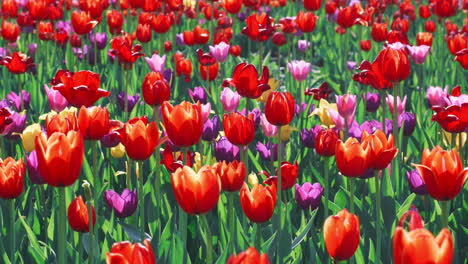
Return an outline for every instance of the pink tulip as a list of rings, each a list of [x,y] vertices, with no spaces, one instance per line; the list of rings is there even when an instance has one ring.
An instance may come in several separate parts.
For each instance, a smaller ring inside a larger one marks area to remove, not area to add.
[[[241,97],[236,91],[233,91],[229,88],[224,88],[220,95],[220,100],[222,104],[224,111],[229,113],[230,112],[234,112],[237,110]]]

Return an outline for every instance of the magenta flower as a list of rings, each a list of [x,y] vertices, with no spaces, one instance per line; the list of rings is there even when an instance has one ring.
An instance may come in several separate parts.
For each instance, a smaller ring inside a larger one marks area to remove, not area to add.
[[[402,101],[400,97],[398,95],[397,100],[397,111],[398,115],[400,115],[404,112],[407,98],[406,94]],[[388,94],[386,100],[387,103],[389,107],[391,113],[393,113],[394,109],[394,98],[392,95]]]
[[[222,104],[224,111],[228,112],[234,112],[237,110],[241,97],[237,92],[232,90],[229,88],[224,88],[220,95],[220,100]]]
[[[412,59],[414,63],[419,64],[425,63],[424,62],[425,60],[430,51],[431,47],[426,45],[417,46],[413,46],[407,45],[407,50]]]
[[[109,209],[113,211],[115,215],[120,218],[124,218],[132,215],[136,210],[138,202],[138,199],[136,190],[132,191],[127,188],[123,190],[122,194],[119,194],[113,190],[109,190],[105,191],[104,195],[105,201]]]
[[[303,81],[307,79],[307,75],[309,74],[310,70],[311,64],[302,60],[298,61],[299,60],[293,60],[287,64],[288,69],[294,79],[298,81]]]
[[[230,45],[224,42],[220,42],[220,43],[214,46],[209,46],[210,52],[213,57],[219,62],[223,62],[226,60],[229,53],[229,51]]]
[[[150,68],[153,72],[157,72],[164,73],[165,68],[166,56],[167,55],[160,56],[157,54],[153,54],[152,57],[145,57],[145,60]]]
[[[295,197],[298,204],[302,209],[307,210],[307,209],[314,210],[320,205],[321,198],[323,193],[323,187],[318,183],[310,184],[312,183],[307,182],[301,186],[298,184],[294,185],[296,186],[296,193]]]
[[[337,108],[340,115],[345,118],[348,118],[352,116],[354,117],[355,112],[356,108],[356,95],[352,95],[347,94],[339,96],[337,95],[334,97],[336,98]]]
[[[63,110],[68,106],[68,102],[66,98],[57,90],[51,89],[46,85],[44,85],[45,90],[48,98],[49,105],[51,110],[58,112],[62,111]]]
[[[429,86],[427,90],[426,97],[430,106],[432,107],[434,106],[438,106],[445,107],[447,104],[445,100],[448,96],[448,86],[447,86],[443,89],[440,87]]]

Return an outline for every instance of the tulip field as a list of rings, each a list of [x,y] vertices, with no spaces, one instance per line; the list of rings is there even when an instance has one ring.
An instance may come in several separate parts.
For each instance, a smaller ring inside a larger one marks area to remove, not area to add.
[[[468,264],[468,91],[468,0],[1,0],[0,5],[0,264],[68,263],[146,264],[163,263],[242,264],[288,263],[415,264]]]

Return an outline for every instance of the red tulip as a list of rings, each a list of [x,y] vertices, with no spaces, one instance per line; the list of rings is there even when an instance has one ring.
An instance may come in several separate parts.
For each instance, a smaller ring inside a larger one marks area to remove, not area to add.
[[[311,12],[306,12],[300,11],[297,15],[295,20],[298,27],[303,33],[311,32],[314,30],[318,17],[316,16]]]
[[[226,264],[270,264],[268,257],[268,255],[264,253],[265,254],[260,255],[258,251],[253,247],[249,247],[248,249],[236,255],[234,254],[229,257]]]
[[[164,102],[162,105],[162,113],[165,130],[170,140],[176,145],[182,147],[188,147],[197,143],[200,139],[202,133],[203,123],[200,103],[194,104],[185,101],[178,105],[173,106],[168,102]]]
[[[436,106],[432,107],[435,112],[431,120],[438,122],[441,127],[446,131],[452,133],[460,133],[465,131],[468,127],[468,103],[463,103],[460,105],[452,105],[445,107],[440,106]]]
[[[77,196],[69,205],[67,215],[69,224],[72,229],[78,232],[82,232],[84,233],[89,232],[89,220],[88,209],[81,196]],[[96,218],[94,207],[91,206],[92,216],[92,222],[93,220],[92,226],[95,226]]]
[[[80,133],[75,131],[70,131],[66,134],[57,131],[48,137],[43,133],[36,136],[35,145],[40,172],[45,182],[54,187],[62,187],[72,185],[79,177],[84,156],[84,145],[82,137]]]
[[[244,146],[250,144],[253,140],[255,136],[255,123],[253,119],[254,118],[253,114],[249,114],[248,118],[239,113],[236,112],[228,114],[224,114],[223,121],[224,131],[227,139],[233,144],[240,146]]]
[[[123,17],[121,13],[120,13],[116,10],[110,10],[112,11],[108,11],[106,16],[107,18],[107,22],[109,29],[110,33],[114,35],[119,34],[121,33],[122,29],[123,21]]]
[[[466,48],[456,53],[456,57],[455,57],[454,61],[458,61],[462,67],[466,70],[468,70],[468,48]]]
[[[294,116],[295,112],[295,101],[291,93],[287,92],[282,92],[274,91],[269,94],[265,106],[265,115],[269,123],[278,126],[283,126],[289,124],[292,120]]]
[[[145,77],[142,84],[142,89],[143,97],[146,103],[151,106],[156,106],[160,105],[164,102],[169,100],[170,96],[170,89],[169,85],[160,72],[149,72]]]
[[[377,42],[383,42],[387,40],[387,23],[374,23],[372,26],[371,33],[372,39]]]
[[[356,138],[349,137],[344,144],[340,139],[336,146],[335,154],[336,158],[336,164],[341,174],[348,177],[358,177],[364,174],[364,173],[369,167],[369,147],[362,144],[358,142]]]
[[[196,44],[203,45],[207,44],[209,39],[209,32],[207,29],[203,29],[200,25],[197,25],[193,30],[194,40]]]
[[[431,20],[427,20],[425,23],[425,27],[424,28],[426,32],[431,32],[431,33],[435,32],[436,28],[436,26],[435,22]]]
[[[369,168],[377,170],[382,170],[386,168],[397,154],[398,150],[394,145],[394,140],[392,135],[389,136],[388,141],[385,133],[381,130],[376,130],[373,134],[369,135],[366,130],[363,132],[361,141],[364,149],[366,149],[369,145],[369,150],[368,154],[369,160]]]
[[[186,83],[187,82],[190,81],[192,72],[192,64],[190,60],[188,59],[183,58],[183,57],[182,53],[180,56],[175,55],[176,72],[177,76],[182,76],[180,75],[184,74]]]
[[[227,12],[231,14],[236,14],[241,10],[242,6],[242,1],[238,0],[225,0],[224,2],[224,6]]]
[[[401,31],[405,33],[408,32],[409,28],[409,21],[406,19],[405,19],[398,18],[394,20],[391,26],[391,29],[394,30]]]
[[[387,43],[390,44],[394,43],[399,42],[403,44],[409,44],[409,42],[407,34],[405,32],[398,30],[393,30],[389,32],[387,36]]]
[[[360,46],[361,50],[366,51],[367,51],[371,50],[372,44],[371,46],[371,41],[369,40],[361,40],[360,42]]]
[[[271,88],[268,84],[269,76],[269,72],[268,67],[264,66],[263,68],[262,75],[259,80],[257,80],[259,76],[257,70],[254,65],[248,64],[244,62],[237,65],[234,70],[232,75],[232,79],[227,79],[223,82],[223,86],[231,85],[235,87],[238,93],[242,96],[249,98],[255,99],[261,96],[264,91],[265,91]]]
[[[431,12],[429,6],[427,5],[423,5],[419,6],[419,16],[424,19],[426,19],[430,17],[431,16]]]
[[[4,160],[0,160],[0,198],[5,199],[14,199],[18,197],[23,192],[24,184],[25,166],[24,162],[20,159],[16,162],[12,157],[8,157]]]
[[[97,24],[98,22],[92,19],[89,13],[82,11],[73,11],[72,13],[71,20],[72,26],[75,32],[80,35],[85,35],[89,33]]]
[[[4,0],[2,3],[1,7],[1,11],[4,18],[12,17],[16,17],[18,12],[18,6],[15,0]]]
[[[359,245],[360,239],[360,222],[358,217],[344,209],[343,208],[337,215],[329,216],[326,220],[323,227],[324,233],[324,239],[326,248],[331,258],[340,261],[346,260],[352,257]]]
[[[82,106],[79,112],[78,116],[78,120],[79,126],[81,133],[85,139],[94,140],[98,140],[100,139],[109,132],[109,114],[107,108],[97,107],[85,108],[87,107]]]
[[[4,133],[3,132],[6,126],[12,123],[13,121],[10,116],[12,115],[8,109],[8,108],[3,107],[1,108],[0,109],[0,133]]]
[[[106,264],[128,264],[132,263],[145,264],[156,264],[155,256],[149,241],[145,240],[143,245],[139,243],[131,244],[129,241],[114,243],[109,253],[106,253]]]
[[[375,61],[380,64],[380,68],[382,69],[382,74],[385,79],[389,82],[393,83],[400,82],[408,78],[410,71],[410,64],[408,56],[404,49],[395,49],[391,47],[387,47],[380,52]]]
[[[20,34],[21,30],[18,24],[11,23],[7,21],[3,21],[2,23],[1,30],[1,35],[4,40],[11,42],[16,42]]]
[[[199,69],[201,76],[204,81],[214,81],[218,75],[219,65],[220,64],[216,63],[215,64],[208,66],[204,66],[200,64]]]
[[[169,172],[171,173],[175,172],[178,168],[182,168],[185,165],[189,167],[192,167],[192,154],[188,149],[186,153],[180,152],[176,160],[174,158],[171,146],[167,143],[163,152],[163,157],[160,163],[164,165]],[[186,156],[187,161],[186,164],[183,163],[184,157],[183,155],[187,155]]]
[[[178,203],[183,210],[189,214],[202,214],[211,211],[216,205],[220,196],[221,184],[217,174],[209,165],[204,165],[197,173],[191,168],[187,166],[178,169],[173,173],[171,175],[171,182],[175,197]]]
[[[286,44],[287,42],[287,40],[284,33],[282,32],[275,32],[272,37],[272,41],[274,45],[278,46],[282,46]]]
[[[55,79],[56,83],[53,87],[53,89],[58,90],[67,100],[70,104],[76,107],[86,106],[87,107],[91,106],[98,100],[102,97],[106,97],[111,93],[99,88],[100,82],[100,78],[99,74],[88,71],[80,71],[75,73],[67,71],[61,70],[56,74]]]
[[[322,2],[322,0],[304,0],[304,7],[306,10],[315,11],[319,10],[321,6]]]
[[[277,188],[275,182],[270,186],[264,186],[260,184],[255,184],[251,191],[245,181],[240,191],[240,200],[243,211],[250,221],[258,223],[262,223],[268,221],[272,217],[276,204],[277,199],[276,192]]]
[[[464,168],[458,152],[454,148],[450,151],[443,150],[440,146],[437,146],[431,150],[425,149],[423,152],[421,160],[421,164],[413,164],[418,170],[425,184],[430,196],[437,200],[442,201],[451,200],[455,198],[462,188],[468,178],[468,168]]]
[[[171,26],[171,22],[169,16],[166,15],[162,13],[160,13],[156,16],[153,16],[152,23],[152,27],[155,32],[161,34],[163,34],[169,31]]]
[[[251,41],[261,41],[263,42],[267,40],[272,36],[275,31],[274,23],[274,19],[269,16],[265,13],[260,14],[253,14],[246,18],[246,26],[242,30],[242,34],[247,35]]]
[[[281,190],[287,190],[293,187],[296,183],[297,178],[299,169],[297,162],[297,160],[295,164],[285,161],[284,160],[281,164]],[[277,176],[269,176],[269,175],[266,171],[262,171],[261,174],[263,174],[268,177],[264,182],[265,184],[272,185],[273,182],[277,183]],[[276,170],[276,174],[278,175],[278,170]]]
[[[126,123],[122,129],[118,130],[119,136],[121,142],[125,147],[126,152],[129,157],[133,160],[140,160],[140,161],[148,159],[153,153],[156,147],[159,143],[159,131],[156,124],[153,122],[148,123],[148,119],[146,116],[133,118]]]
[[[136,45],[132,48],[133,42],[131,37],[127,35],[122,35],[124,36],[114,37],[111,41],[111,48],[110,53],[118,57],[119,63],[123,64],[125,69],[130,69],[139,57],[144,56],[144,53],[141,52],[142,49],[140,45]]]
[[[25,54],[18,52],[14,52],[12,56],[8,56],[3,58],[3,60],[0,64],[6,66],[10,73],[16,74],[20,74],[24,73],[30,68],[34,66],[34,64],[33,59],[29,57]]]
[[[229,53],[233,56],[236,57],[240,56],[241,52],[242,52],[242,48],[238,45],[231,45],[229,49]]]
[[[416,42],[418,46],[425,45],[432,47],[433,37],[432,33],[428,32],[418,32],[416,36]]]
[[[444,18],[456,15],[458,8],[458,0],[437,0],[433,1],[435,2],[433,6],[433,12],[438,16],[441,18]]]
[[[37,27],[38,35],[40,39],[46,41],[55,39],[54,38],[54,31],[53,24],[50,22],[48,22],[40,21]],[[36,2],[34,1],[29,1],[32,2]]]
[[[336,19],[338,25],[345,29],[351,27],[359,21],[360,17],[360,9],[362,9],[359,4],[354,4],[353,6],[349,6],[342,8],[339,9],[337,17],[337,21]]]
[[[226,163],[225,161],[219,162],[214,165],[213,168],[218,174],[221,181],[222,186],[222,190],[230,192],[234,192],[239,190],[242,186],[246,177],[246,170],[245,166],[243,162],[239,162],[235,160],[230,163]]]
[[[46,116],[45,123],[45,127],[48,135],[51,135],[56,132],[60,132],[66,134],[70,131],[79,131],[78,121],[74,113],[72,112],[61,112],[63,113],[52,115],[50,114]]]
[[[150,26],[146,24],[138,24],[136,32],[136,36],[139,42],[140,41],[142,43],[146,43],[152,40],[152,32]]]
[[[323,130],[318,133],[315,139],[315,145],[316,153],[322,156],[328,157],[336,155],[335,154],[336,146],[338,142],[339,139],[337,133],[332,129],[326,129],[328,130]]]
[[[456,33],[458,34],[449,35],[446,39],[447,45],[449,49],[450,52],[454,55],[456,55],[456,53],[466,48],[468,48],[468,36],[465,35],[460,33]]]

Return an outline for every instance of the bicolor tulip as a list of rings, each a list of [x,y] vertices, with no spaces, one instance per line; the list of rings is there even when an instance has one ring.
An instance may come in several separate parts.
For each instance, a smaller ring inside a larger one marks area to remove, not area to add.
[[[359,246],[360,238],[360,222],[357,216],[347,211],[347,209],[342,209],[337,215],[329,216],[326,220],[323,227],[324,233],[324,239],[326,248],[331,258],[340,261],[346,260],[352,257]]]

